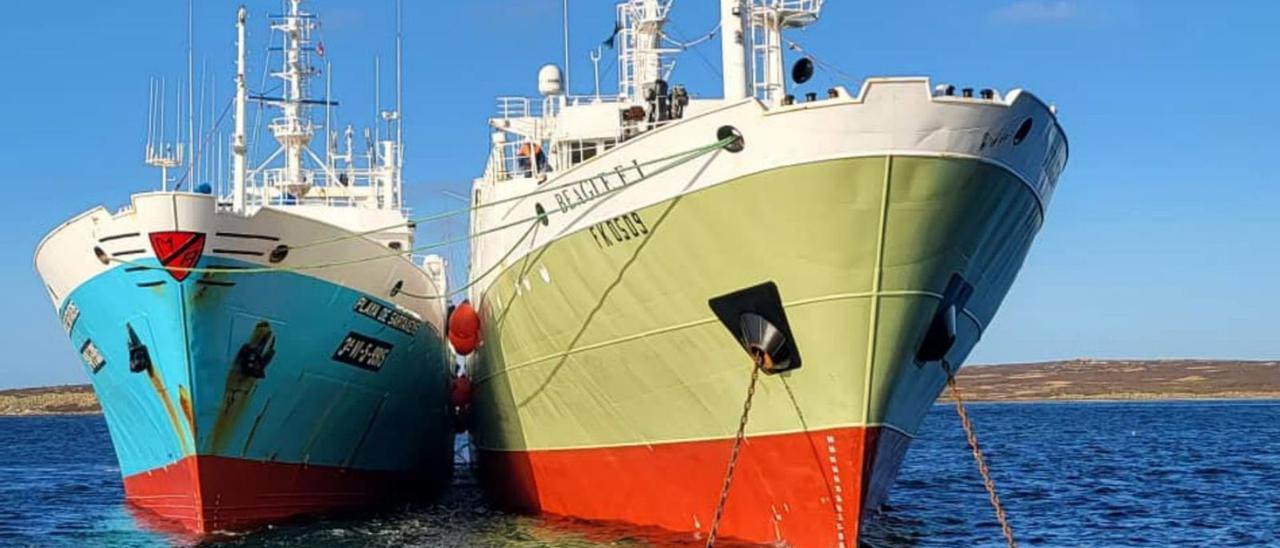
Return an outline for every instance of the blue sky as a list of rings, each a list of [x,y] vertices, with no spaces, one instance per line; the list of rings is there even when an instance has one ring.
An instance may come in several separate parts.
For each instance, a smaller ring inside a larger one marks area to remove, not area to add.
[[[875,75],[925,75],[962,86],[1028,89],[1057,104],[1072,145],[1072,158],[1027,265],[970,362],[987,363],[1082,357],[1280,358],[1280,214],[1280,136],[1280,51],[1274,39],[1280,4],[1269,1],[1006,0],[865,2],[830,0],[821,24],[791,36],[819,58],[849,75],[819,74],[819,86]],[[116,208],[133,192],[155,189],[159,175],[142,163],[148,77],[185,74],[186,3],[179,0],[139,0],[128,4],[82,0],[56,8],[37,2],[9,2],[0,26],[0,165],[5,166],[6,199],[0,201],[0,283],[7,289],[7,313],[0,317],[0,387],[85,382],[79,360],[65,338],[30,261],[41,236],[66,218],[101,203]],[[486,121],[498,95],[535,93],[538,66],[561,60],[559,0],[405,0],[407,199],[418,214],[459,206],[442,191],[465,193],[486,155]],[[364,125],[372,116],[372,58],[381,53],[388,69],[393,52],[394,4],[389,0],[327,0],[311,3],[327,22],[320,36],[334,65],[335,98],[343,102],[341,121]],[[220,108],[232,87],[235,2],[201,0],[196,11],[196,60],[218,78]],[[588,50],[612,31],[612,1],[572,1],[572,90],[591,92]],[[713,41],[682,56],[676,78],[697,94],[717,95],[718,44]],[[681,0],[671,30],[688,40],[714,28],[714,0]],[[274,0],[250,0],[252,88],[261,72],[265,15],[280,10]],[[466,230],[457,222],[423,229],[423,242]],[[606,51],[606,90],[616,77]],[[465,249],[450,252],[456,266],[465,265]]]

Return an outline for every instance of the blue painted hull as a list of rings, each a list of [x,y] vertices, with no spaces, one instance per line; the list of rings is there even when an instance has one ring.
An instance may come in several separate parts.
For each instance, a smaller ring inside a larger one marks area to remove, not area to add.
[[[314,479],[315,471],[393,478],[415,478],[429,485],[443,485],[451,472],[453,436],[448,394],[452,376],[441,334],[431,325],[406,315],[384,300],[313,277],[287,272],[248,274],[193,274],[180,282],[161,268],[118,267],[108,270],[76,288],[59,312],[72,315],[71,342],[81,351],[103,409],[131,500],[145,506],[162,507],[190,494],[192,506],[174,516],[185,522],[194,512],[197,529],[213,528],[217,521],[208,519],[210,484],[237,480],[217,474],[295,474],[293,481],[257,492],[254,485],[243,485],[227,495],[253,507],[263,496],[291,497],[302,512],[278,510],[271,517],[322,510],[330,506],[371,503],[370,493],[315,499],[310,491],[338,489],[332,481]],[[219,257],[204,257],[199,267],[249,268],[255,265]],[[153,259],[134,264],[159,267]],[[341,489],[358,490],[350,480]]]

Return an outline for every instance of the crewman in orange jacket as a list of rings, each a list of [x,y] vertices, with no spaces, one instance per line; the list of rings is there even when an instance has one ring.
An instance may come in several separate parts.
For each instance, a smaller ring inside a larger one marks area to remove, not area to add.
[[[546,171],[547,167],[546,157],[539,143],[531,141],[525,141],[520,146],[518,150],[518,160],[520,169],[526,176],[531,175],[532,167],[535,161],[539,172]]]

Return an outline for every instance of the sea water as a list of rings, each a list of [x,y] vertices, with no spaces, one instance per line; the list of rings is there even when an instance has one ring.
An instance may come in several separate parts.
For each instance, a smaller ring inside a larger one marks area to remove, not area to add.
[[[1280,546],[1280,402],[1130,402],[1120,403],[970,404],[970,413],[1016,537],[1022,546]],[[123,503],[119,472],[103,420],[98,416],[0,418],[0,546],[144,546],[188,543],[189,539],[158,529]],[[487,507],[473,479],[460,473],[452,490],[438,501],[400,506],[366,515],[294,524],[222,539],[228,546],[636,546],[677,543],[700,546],[693,537],[560,520],[507,515]],[[871,546],[1000,546],[1003,539],[953,407],[939,403],[931,411],[918,438],[913,443],[887,507],[868,521],[865,542]]]

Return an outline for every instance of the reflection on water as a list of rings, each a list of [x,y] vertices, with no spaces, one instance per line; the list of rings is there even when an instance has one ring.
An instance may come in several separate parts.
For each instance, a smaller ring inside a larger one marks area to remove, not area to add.
[[[1019,542],[1028,546],[1095,545],[1192,545],[1239,546],[1280,545],[1280,438],[1280,402],[1206,402],[1200,403],[974,404],[971,413]],[[193,543],[193,539],[123,503],[121,481],[101,417],[55,417],[51,418],[0,418],[0,545],[146,546]],[[213,544],[224,546],[495,546],[559,547],[672,545],[701,546],[701,540],[688,535],[563,519],[514,516],[489,509],[470,474],[459,474],[454,488],[435,502],[410,504],[365,515],[290,524],[249,534],[221,536]],[[914,443],[888,505],[867,524],[864,541],[871,547],[1001,545],[1000,533],[953,410],[942,405],[933,409],[918,440]]]

